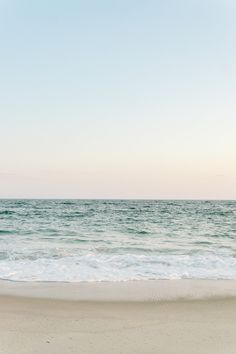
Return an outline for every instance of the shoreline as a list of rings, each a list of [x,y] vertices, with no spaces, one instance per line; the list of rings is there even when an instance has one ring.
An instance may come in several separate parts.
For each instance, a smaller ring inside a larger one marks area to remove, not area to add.
[[[166,301],[189,300],[219,299],[236,298],[236,280],[208,280],[183,279],[179,280],[144,280],[117,282],[84,282],[76,283],[54,282],[19,282],[4,280],[0,280],[0,296],[16,296],[31,298],[54,299],[76,301],[105,302],[109,301],[114,302],[155,302]]]

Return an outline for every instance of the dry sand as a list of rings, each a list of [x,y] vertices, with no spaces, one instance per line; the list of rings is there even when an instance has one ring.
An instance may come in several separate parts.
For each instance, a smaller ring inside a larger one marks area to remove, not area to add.
[[[174,300],[173,295],[169,301],[159,300],[152,301],[147,297],[141,301],[137,296],[134,302],[118,296],[109,301],[106,300],[109,286],[105,284],[106,295],[101,301],[93,300],[87,301],[76,299],[71,300],[53,299],[52,294],[46,298],[27,297],[21,293],[21,296],[1,294],[0,299],[0,354],[71,354],[75,353],[88,354],[116,354],[121,353],[150,354],[236,354],[236,297],[232,296],[235,289],[233,281],[229,288],[231,292],[227,298],[221,291],[217,296],[202,299],[196,299],[186,300],[183,295],[181,300]],[[1,288],[2,293],[10,292],[16,286],[7,284]],[[133,294],[141,287],[140,283],[132,284]],[[204,286],[212,289],[213,283],[204,282]],[[178,281],[180,288],[186,287],[183,282]],[[52,288],[57,289],[59,298],[60,284]],[[158,290],[160,294],[160,282],[156,282]],[[25,284],[21,283],[19,288],[24,288]],[[169,282],[164,286],[174,286]],[[194,283],[190,283],[194,293]],[[28,286],[32,291],[34,285]],[[215,287],[219,287],[219,281]],[[46,285],[41,284],[40,288]]]

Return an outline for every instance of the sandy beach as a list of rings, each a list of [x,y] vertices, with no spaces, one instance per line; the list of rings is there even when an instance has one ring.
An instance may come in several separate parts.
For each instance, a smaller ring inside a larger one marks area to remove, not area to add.
[[[93,353],[125,353],[196,354],[234,354],[236,350],[236,339],[235,335],[236,321],[236,310],[235,281],[179,281],[169,282],[157,281],[155,282],[137,282],[110,284],[65,284],[19,283],[1,282],[0,311],[0,354],[28,354],[55,353],[59,354],[80,353],[88,354]],[[87,290],[87,296],[93,288],[93,296],[88,297],[88,302],[83,299]],[[168,289],[172,296],[164,300]],[[174,297],[173,288],[179,289]],[[151,288],[154,293],[148,297]],[[189,288],[195,296],[191,297]],[[35,289],[37,289],[39,297],[37,298]],[[71,290],[77,287],[77,292]],[[96,288],[98,297],[96,301]],[[198,293],[195,289],[201,289]],[[123,298],[121,295],[123,289]]]

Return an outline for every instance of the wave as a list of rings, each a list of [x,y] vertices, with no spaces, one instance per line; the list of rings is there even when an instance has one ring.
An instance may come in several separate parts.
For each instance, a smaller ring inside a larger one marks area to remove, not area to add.
[[[2,210],[4,211],[0,211],[0,215],[11,215],[15,214],[15,212],[10,210]]]
[[[96,254],[91,252],[78,256],[43,258],[39,258],[35,260],[26,259],[8,260],[0,260],[0,278],[19,281],[58,281],[65,282],[96,281],[120,281],[137,280],[160,279],[236,279],[236,259],[233,257],[212,256],[200,255],[196,256],[172,255],[166,255],[152,256],[132,254],[122,255],[114,255]]]
[[[16,232],[13,230],[8,230],[0,229],[0,234],[13,234]]]

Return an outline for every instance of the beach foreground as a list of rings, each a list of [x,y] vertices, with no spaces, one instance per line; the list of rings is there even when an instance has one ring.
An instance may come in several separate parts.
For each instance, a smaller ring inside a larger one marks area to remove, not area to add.
[[[59,354],[80,353],[84,354],[97,353],[119,353],[192,354],[236,354],[236,338],[235,334],[236,322],[236,297],[233,296],[234,282],[229,282],[230,296],[217,295],[192,299],[187,298],[151,301],[147,298],[142,300],[138,298],[134,301],[116,298],[85,301],[77,299],[72,300],[48,297],[42,298],[3,294],[16,286],[23,288],[23,284],[11,284],[2,282],[5,286],[5,291],[3,285],[0,300],[0,354],[28,354],[55,353]],[[159,289],[162,282],[157,282],[152,283]],[[140,284],[131,284],[135,292]],[[175,281],[179,288],[185,281]],[[110,285],[97,285],[107,289]],[[184,284],[199,284],[189,281]],[[210,283],[212,287],[220,282]],[[175,283],[166,282],[173,287]],[[32,286],[44,287],[40,284]],[[56,289],[59,289],[60,285],[56,285]],[[207,282],[203,282],[207,288]]]

